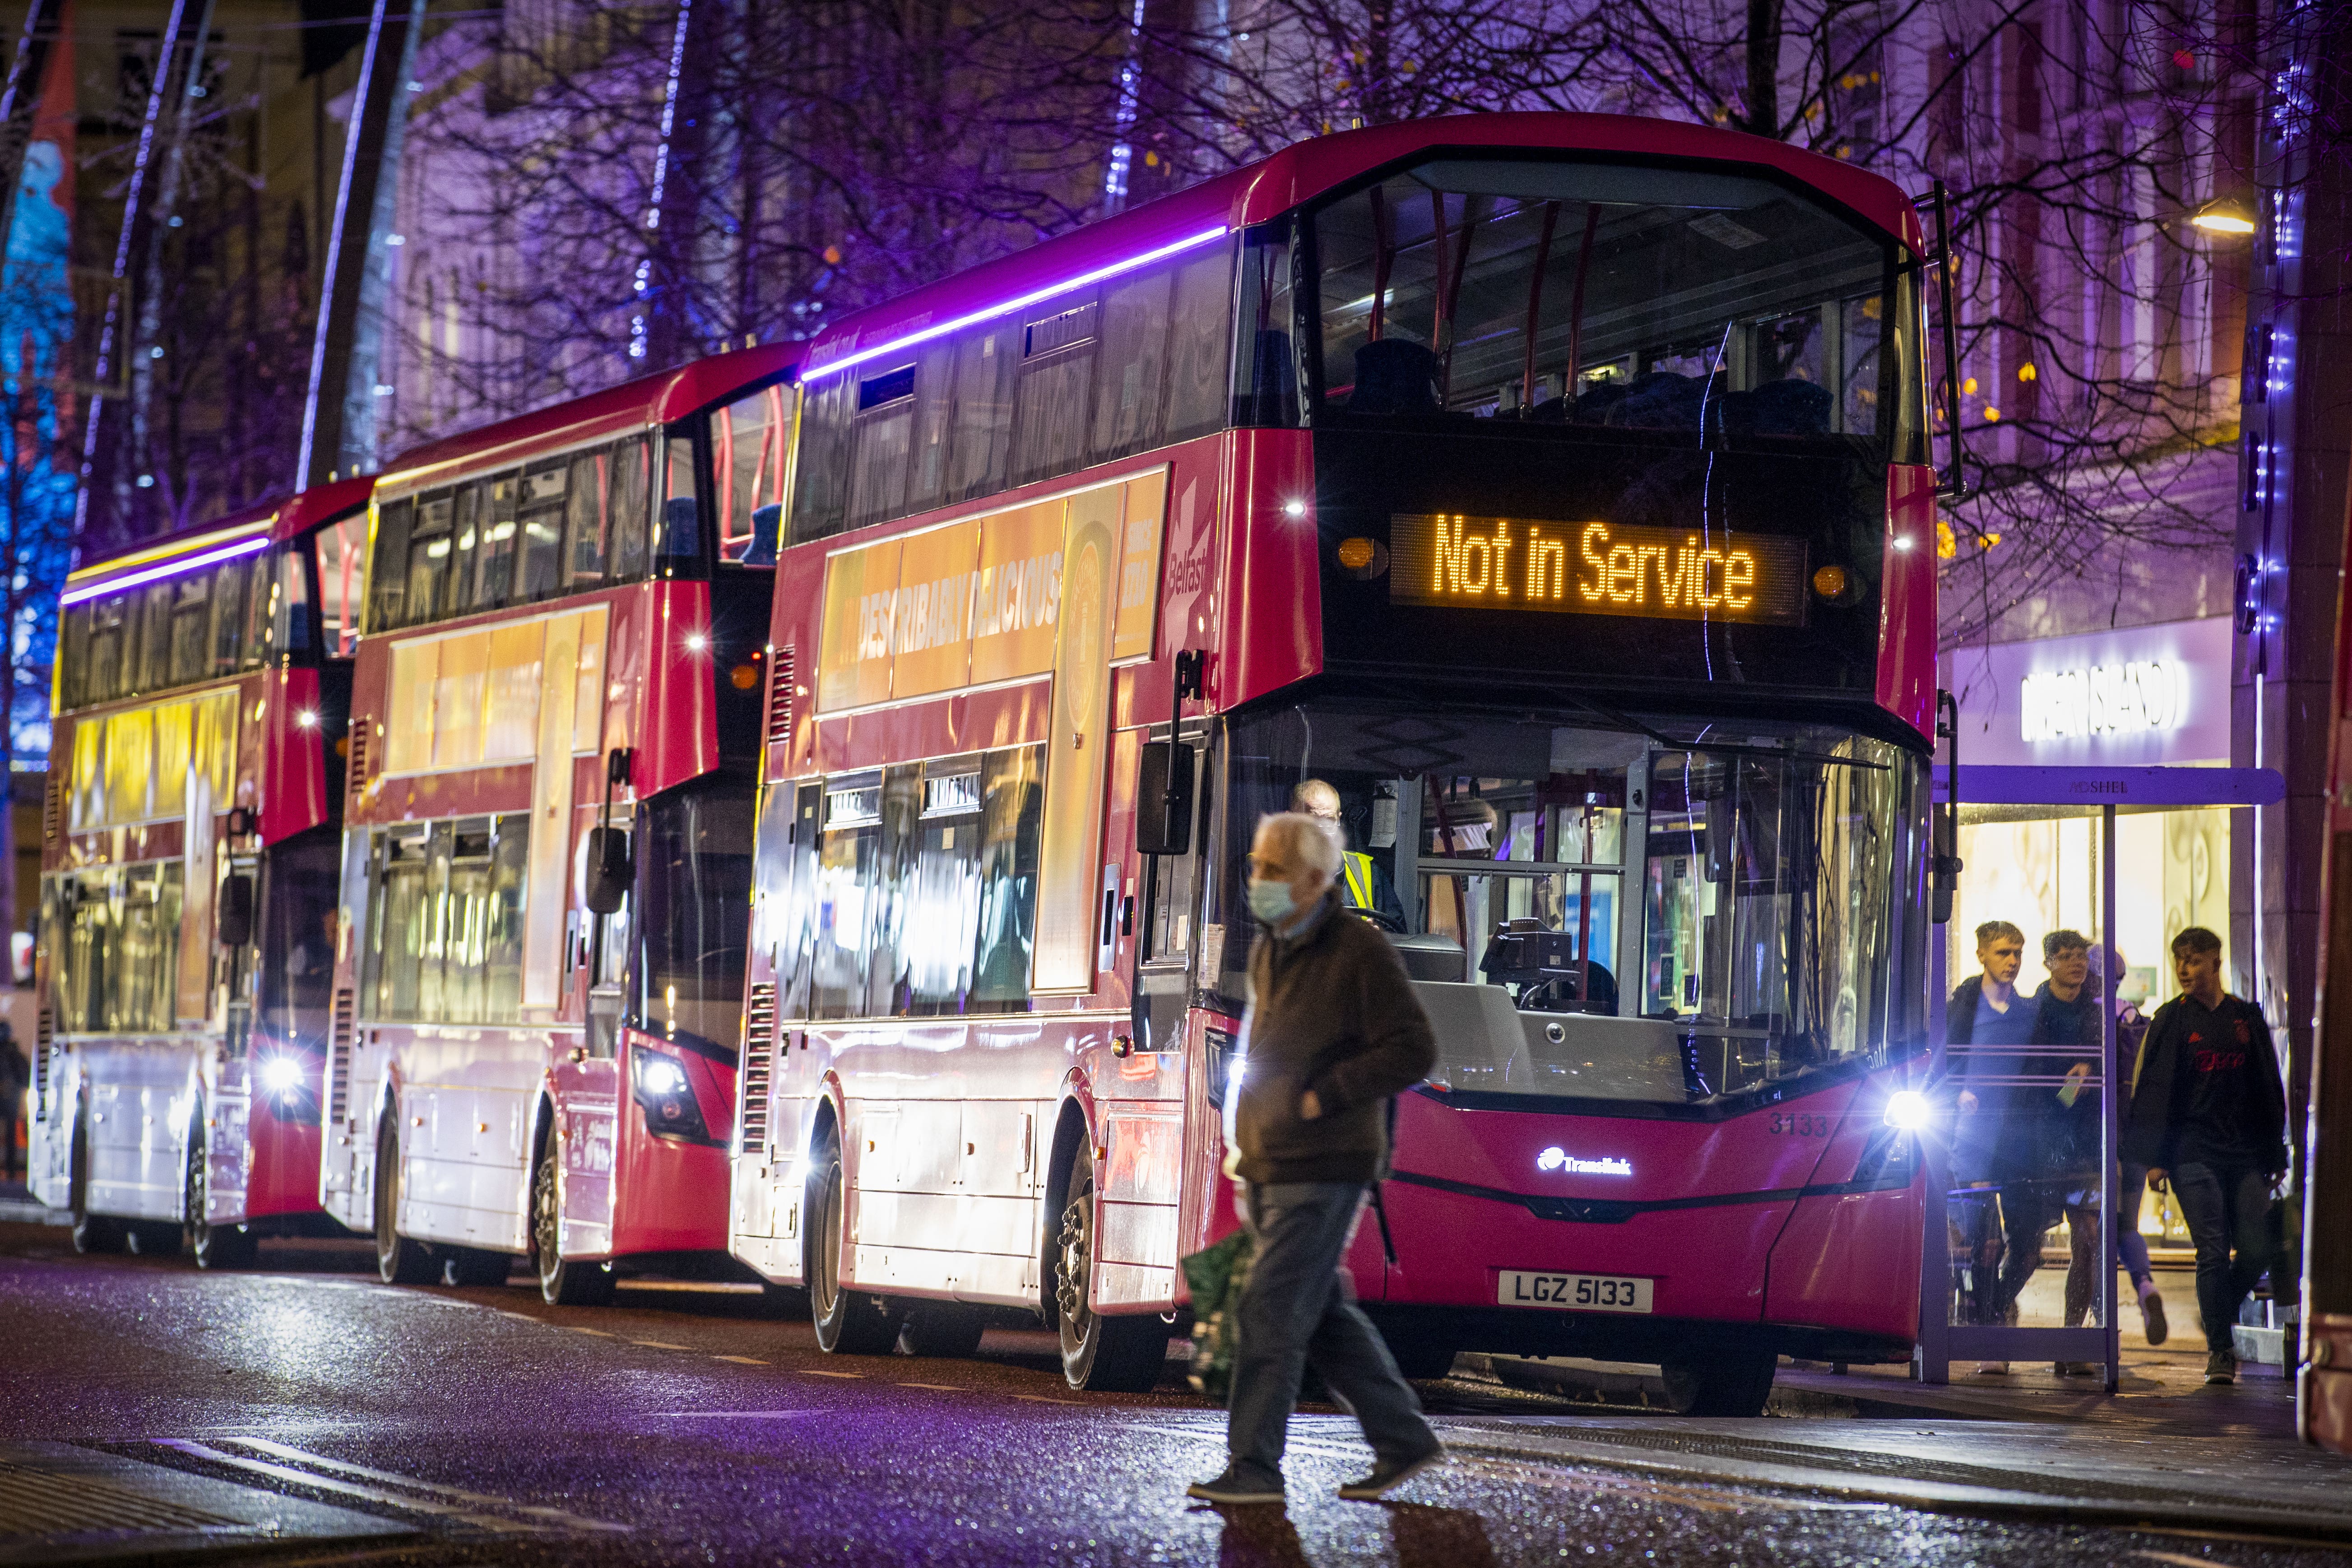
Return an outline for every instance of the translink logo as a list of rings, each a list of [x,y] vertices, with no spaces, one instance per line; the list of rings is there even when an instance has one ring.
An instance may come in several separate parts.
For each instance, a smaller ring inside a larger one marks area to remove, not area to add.
[[[1633,1173],[1630,1161],[1622,1157],[1604,1157],[1597,1160],[1576,1158],[1555,1145],[1543,1150],[1536,1160],[1538,1169],[1546,1173],[1564,1171],[1569,1173],[1631,1176]]]

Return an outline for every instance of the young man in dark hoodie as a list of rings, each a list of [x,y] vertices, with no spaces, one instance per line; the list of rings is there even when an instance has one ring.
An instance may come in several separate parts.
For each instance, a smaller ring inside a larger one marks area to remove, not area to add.
[[[1188,1489],[1188,1495],[1219,1504],[1280,1502],[1286,1426],[1308,1361],[1357,1416],[1376,1456],[1370,1474],[1339,1488],[1340,1497],[1372,1500],[1443,1458],[1444,1451],[1380,1335],[1355,1302],[1342,1260],[1370,1184],[1387,1174],[1389,1100],[1424,1078],[1437,1061],[1433,1031],[1396,952],[1381,931],[1345,910],[1334,887],[1343,846],[1327,825],[1298,812],[1262,819],[1250,855],[1249,904],[1261,927],[1251,955],[1239,1082],[1227,1097],[1229,1162],[1256,1247],[1238,1306],[1226,1470]]]
[[[2124,1161],[2148,1166],[2148,1180],[2160,1190],[2169,1182],[2195,1247],[2199,1308],[2209,1348],[2208,1384],[2233,1384],[2236,1369],[2231,1331],[2239,1306],[2253,1284],[2273,1264],[2266,1224],[2272,1191],[2287,1168],[2284,1085],[2270,1031],[2258,1006],[2225,993],[2221,984],[2221,938],[2206,928],[2189,927],[2175,937],[2171,949],[2180,994],[2158,1010],[2143,1044],[2138,1078],[2123,1131]]]

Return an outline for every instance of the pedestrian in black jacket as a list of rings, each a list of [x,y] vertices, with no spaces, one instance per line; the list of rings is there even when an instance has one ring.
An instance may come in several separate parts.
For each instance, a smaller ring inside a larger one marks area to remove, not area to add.
[[[1956,1090],[1957,1119],[1953,1147],[1952,1179],[1971,1192],[1953,1205],[1969,1248],[1966,1279],[1972,1323],[2000,1326],[2014,1319],[2016,1298],[2039,1264],[2042,1237],[2059,1218],[2056,1197],[2043,1175],[2044,1105],[2024,1085],[2040,1035],[2040,1004],[2015,990],[2023,952],[2023,935],[2012,922],[1991,920],[1976,930],[1980,973],[1960,983],[1948,1004],[1946,1071]],[[1996,1376],[2011,1370],[2006,1361],[1985,1361],[1977,1369]]]
[[[2272,1193],[2287,1168],[2283,1079],[2268,1026],[2258,1006],[2222,992],[2220,976],[2221,940],[2208,929],[2191,926],[2173,939],[2173,960],[2181,994],[2158,1010],[2143,1045],[2138,1079],[2123,1132],[2124,1159],[2148,1166],[2149,1181],[2161,1191],[2168,1181],[2194,1244],[2199,1307],[2209,1348],[2208,1384],[2232,1384],[2237,1365],[2231,1334],[2238,1309],[2252,1287],[2273,1265],[2267,1222]]]
[[[1333,885],[1341,869],[1342,842],[1313,816],[1286,812],[1261,821],[1250,854],[1250,907],[1262,927],[1252,952],[1239,1084],[1227,1097],[1228,1138],[1255,1250],[1239,1302],[1225,1472],[1188,1488],[1189,1495],[1216,1503],[1280,1502],[1286,1429],[1308,1361],[1360,1422],[1376,1459],[1370,1474],[1339,1489],[1339,1496],[1372,1500],[1443,1457],[1443,1449],[1379,1333],[1355,1302],[1342,1260],[1370,1184],[1388,1171],[1388,1101],[1425,1077],[1437,1059],[1433,1032],[1397,953],[1379,930],[1345,910]]]

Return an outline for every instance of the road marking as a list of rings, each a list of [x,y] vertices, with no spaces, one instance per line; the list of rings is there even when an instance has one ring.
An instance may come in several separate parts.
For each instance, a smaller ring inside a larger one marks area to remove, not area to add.
[[[1023,1401],[1068,1405],[1076,1405],[1083,1402],[1032,1394],[1015,1394],[1011,1396]]]
[[[754,1365],[769,1365],[769,1362],[754,1358],[733,1355],[715,1355],[712,1359],[739,1364]]]
[[[649,1413],[648,1418],[706,1419],[768,1419],[798,1418],[813,1413],[808,1411],[793,1410],[772,1411],[675,1411]]]
[[[184,1439],[154,1439],[155,1444],[210,1462],[320,1490],[439,1517],[448,1517],[488,1530],[512,1533],[538,1533],[544,1528],[335,1479],[287,1466],[234,1455],[205,1444]]]
[[[576,1333],[599,1337],[618,1337],[610,1331],[585,1327],[569,1326],[569,1331]]]
[[[537,1323],[540,1320],[530,1314],[505,1310],[498,1310],[500,1315],[524,1321]]]
[[[629,1343],[648,1348],[655,1348],[671,1351],[688,1351],[692,1347],[664,1342],[632,1340]]]
[[[914,1382],[900,1382],[898,1385],[902,1386],[927,1390],[954,1392],[965,1392],[970,1391],[962,1385],[950,1385]]]
[[[851,1372],[831,1371],[817,1369],[802,1369],[808,1374],[846,1379],[862,1379],[866,1374]]]
[[[632,1527],[593,1519],[556,1509],[520,1503],[508,1499],[471,1491],[322,1456],[266,1439],[250,1437],[229,1438],[238,1446],[340,1474],[408,1489],[457,1501],[496,1507],[576,1527],[619,1532],[627,1532]]]

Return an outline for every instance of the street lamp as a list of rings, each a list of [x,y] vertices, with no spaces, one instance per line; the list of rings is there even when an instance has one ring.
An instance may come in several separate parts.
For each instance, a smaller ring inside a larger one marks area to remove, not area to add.
[[[2210,235],[2232,237],[2251,236],[2256,232],[2258,225],[2253,215],[2242,202],[2231,197],[2220,197],[2208,202],[2192,216],[2189,221],[2193,227]]]

